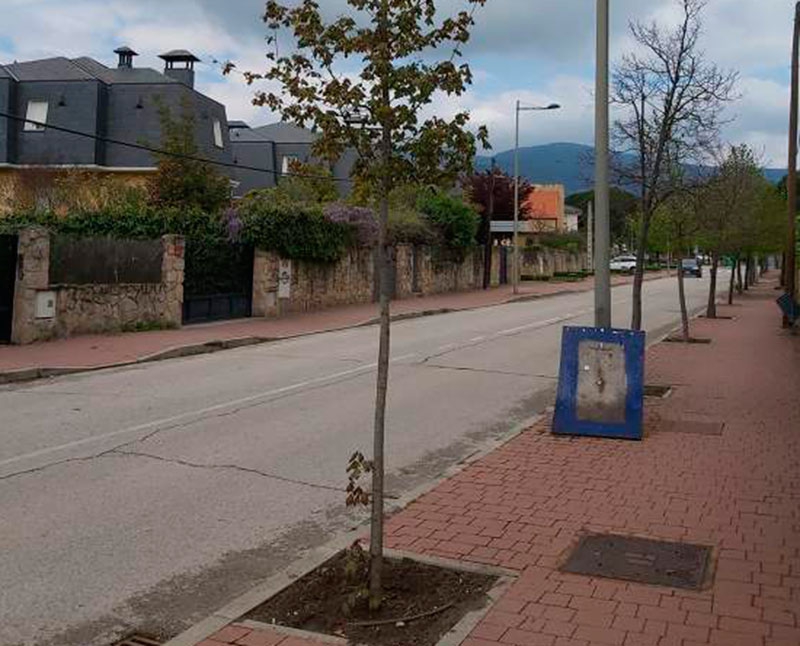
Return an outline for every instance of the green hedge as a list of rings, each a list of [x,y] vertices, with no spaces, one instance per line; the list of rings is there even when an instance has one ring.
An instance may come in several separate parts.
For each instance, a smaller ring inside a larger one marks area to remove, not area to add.
[[[443,261],[449,261],[460,262],[466,257],[466,253],[476,245],[476,237],[478,230],[479,219],[477,213],[467,204],[459,198],[437,190],[424,190],[418,198],[417,207],[434,231],[438,240],[438,249],[437,257]]]
[[[77,212],[62,216],[49,211],[43,211],[13,214],[0,219],[0,232],[11,232],[30,225],[44,226],[54,232],[79,237],[110,237],[122,239],[155,239],[167,234],[182,234],[193,247],[219,250],[234,243],[242,243],[275,252],[286,258],[316,262],[335,262],[355,243],[355,228],[345,223],[332,222],[324,217],[321,207],[312,205],[269,204],[265,201],[256,199],[242,204],[238,211],[232,210],[220,215],[212,214],[196,209],[158,208],[141,206],[111,211]]]

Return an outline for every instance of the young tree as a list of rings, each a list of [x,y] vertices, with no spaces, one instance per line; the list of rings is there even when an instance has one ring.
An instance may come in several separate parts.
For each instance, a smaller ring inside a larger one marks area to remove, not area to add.
[[[621,185],[639,187],[641,225],[638,232],[637,265],[633,287],[632,329],[642,329],[642,292],[645,256],[651,220],[657,208],[675,192],[677,175],[673,172],[675,167],[690,163],[704,163],[709,147],[716,140],[721,123],[721,113],[726,103],[733,99],[737,73],[722,70],[706,59],[699,46],[704,0],[674,0],[679,4],[681,20],[676,27],[671,28],[656,24],[632,23],[630,29],[634,40],[643,54],[631,53],[624,56],[613,74],[612,101],[620,107],[622,115],[614,124],[614,142],[616,151],[634,156],[635,163],[625,163],[616,168]]]
[[[746,145],[732,147],[713,175],[701,191],[701,216],[698,223],[701,246],[711,255],[710,281],[706,314],[707,318],[717,318],[716,301],[718,266],[722,255],[737,252],[736,237],[738,232],[751,217],[757,206],[758,192],[764,181],[752,150]],[[728,299],[732,302],[732,291]]]
[[[349,148],[357,153],[356,176],[379,187],[379,231],[378,235],[380,327],[372,470],[369,594],[371,608],[380,606],[382,594],[384,453],[385,416],[390,353],[390,247],[387,235],[390,192],[401,184],[451,184],[464,172],[471,172],[478,139],[488,148],[487,133],[483,126],[474,134],[467,130],[469,114],[462,112],[449,119],[438,116],[422,117],[419,109],[431,103],[437,93],[460,95],[473,78],[468,65],[453,62],[461,55],[460,47],[469,40],[474,10],[486,0],[466,0],[473,10],[440,19],[434,0],[347,0],[350,12],[326,23],[316,0],[304,0],[291,9],[274,0],[267,0],[264,20],[270,29],[288,29],[298,48],[289,55],[266,54],[272,66],[264,73],[244,73],[249,82],[262,78],[279,83],[282,92],[259,92],[254,103],[267,106],[301,127],[310,126],[319,133],[314,152],[318,157],[333,161]],[[443,60],[433,60],[438,49],[453,43],[452,54]]]
[[[685,282],[682,259],[693,246],[699,226],[700,212],[702,208],[702,192],[695,187],[675,194],[667,201],[662,203],[654,215],[654,219],[659,229],[666,235],[670,249],[676,249],[679,253],[677,259],[677,271],[678,291],[681,320],[682,340],[687,343],[691,341],[689,316],[685,292]]]

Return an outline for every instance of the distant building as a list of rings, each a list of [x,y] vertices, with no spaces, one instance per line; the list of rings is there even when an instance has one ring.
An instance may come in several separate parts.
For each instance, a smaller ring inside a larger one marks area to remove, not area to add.
[[[308,130],[283,122],[252,128],[242,121],[231,121],[228,125],[234,163],[248,168],[235,169],[230,173],[235,183],[234,195],[240,197],[252,190],[273,187],[280,181],[281,176],[291,172],[291,167],[293,160],[303,163],[316,162],[312,154],[312,148],[316,135]],[[351,189],[350,177],[356,160],[355,152],[347,152],[331,169],[340,195],[346,195]]]
[[[529,213],[525,218],[531,222],[532,230],[543,232],[562,232],[566,230],[565,215],[565,193],[564,186],[560,184],[534,185],[533,189],[526,201]]]
[[[582,216],[582,212],[579,208],[567,205],[564,210],[564,215],[565,231],[570,232],[579,232],[579,227],[580,217]]]
[[[0,65],[0,110],[47,125],[0,118],[0,174],[12,174],[31,167],[72,168],[142,177],[156,168],[156,160],[151,152],[106,142],[104,138],[157,147],[161,144],[161,107],[166,108],[178,119],[187,105],[194,118],[196,142],[199,154],[215,161],[232,163],[233,157],[229,139],[225,106],[194,89],[194,63],[199,60],[187,50],[174,50],[161,55],[166,65],[162,72],[149,68],[136,68],[133,61],[137,53],[128,47],[115,49],[118,59],[115,69],[89,57],[73,58],[59,57]],[[52,129],[50,125],[96,135],[95,139]]]

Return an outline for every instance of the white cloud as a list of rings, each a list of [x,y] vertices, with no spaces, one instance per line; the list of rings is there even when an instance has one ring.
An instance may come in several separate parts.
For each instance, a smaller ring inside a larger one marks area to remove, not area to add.
[[[473,39],[463,53],[474,69],[474,86],[460,99],[440,99],[431,110],[444,114],[460,108],[472,111],[474,124],[488,124],[496,151],[510,147],[513,141],[513,105],[516,98],[532,103],[560,102],[564,107],[560,112],[522,115],[520,140],[527,145],[557,141],[593,142],[593,112],[594,2],[590,0],[490,0],[476,11]],[[265,28],[260,19],[264,0],[70,0],[0,0],[3,6],[0,24],[0,60],[89,55],[113,65],[113,47],[126,42],[142,54],[136,64],[160,68],[157,55],[166,49],[187,48],[208,61],[211,57],[236,60],[242,69],[260,70],[264,67]],[[743,71],[742,98],[729,112],[737,118],[725,131],[732,142],[746,141],[761,151],[775,164],[783,163],[788,105],[787,78],[793,4],[782,0],[710,0],[706,8],[703,47],[714,62]],[[199,65],[198,88],[227,105],[229,116],[259,124],[278,118],[251,104],[254,88],[246,86],[239,75],[223,78],[214,67]],[[617,57],[632,45],[626,27],[629,20],[663,20],[675,15],[675,0],[613,0],[612,5],[612,56]],[[442,16],[464,8],[465,0],[437,0]],[[346,0],[324,0],[321,4],[326,14],[332,17],[346,8]]]

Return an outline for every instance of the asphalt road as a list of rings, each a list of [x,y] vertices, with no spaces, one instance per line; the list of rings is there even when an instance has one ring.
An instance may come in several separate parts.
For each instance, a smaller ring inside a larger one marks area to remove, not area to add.
[[[354,449],[370,454],[377,329],[369,326],[214,354],[0,388],[0,645],[94,646],[108,643],[130,627],[173,635],[285,566],[306,549],[323,543],[334,533],[364,518],[344,508],[345,465]],[[486,441],[552,404],[557,378],[560,332],[562,325],[592,325],[593,295],[584,293],[394,323],[387,436],[389,491],[398,495],[432,479]],[[674,326],[679,318],[675,280],[659,280],[645,284],[645,322],[651,340]],[[615,325],[626,327],[630,314],[630,286],[613,290]],[[707,280],[686,280],[691,308],[705,303]]]

